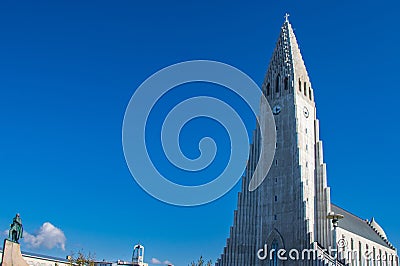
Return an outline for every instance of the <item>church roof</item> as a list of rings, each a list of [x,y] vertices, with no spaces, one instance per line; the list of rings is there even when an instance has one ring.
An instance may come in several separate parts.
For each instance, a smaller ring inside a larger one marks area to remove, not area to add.
[[[382,227],[378,224],[374,218],[373,216],[371,220],[369,223],[375,230],[378,234],[380,234],[383,238],[387,239],[386,233],[384,231]]]
[[[68,262],[68,260],[64,258],[62,258],[46,255],[39,254],[30,252],[23,251],[21,252],[23,257],[27,257],[34,258],[42,260],[52,261],[61,262]],[[3,252],[3,247],[0,246],[0,259],[1,261],[1,256]],[[1,262],[0,264],[1,266]]]
[[[377,243],[388,248],[395,250],[394,246],[383,236],[380,234],[368,220],[364,220],[349,212],[331,203],[331,210],[336,214],[341,214],[345,217],[339,221],[338,227],[355,234]]]

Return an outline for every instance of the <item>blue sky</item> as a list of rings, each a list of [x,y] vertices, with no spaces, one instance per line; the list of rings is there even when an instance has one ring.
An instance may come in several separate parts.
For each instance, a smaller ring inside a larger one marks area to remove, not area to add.
[[[400,4],[396,1],[256,1],[249,3],[234,1],[116,1],[79,1],[1,2],[0,7],[0,182],[1,186],[0,229],[5,231],[16,212],[20,212],[27,232],[34,233],[45,222],[49,222],[62,230],[67,238],[66,249],[24,246],[25,250],[63,257],[71,251],[81,249],[96,253],[98,259],[130,259],[133,246],[138,240],[146,246],[146,259],[170,260],[176,265],[185,265],[201,255],[215,260],[222,251],[233,217],[239,185],[219,200],[203,206],[188,208],[167,205],[146,194],[133,180],[124,160],[121,141],[122,122],[125,109],[134,90],[150,75],[168,65],[186,60],[205,59],[221,61],[237,67],[261,84],[276,42],[285,12],[289,13],[314,88],[328,172],[328,178],[333,202],[363,218],[374,216],[383,227],[395,246],[400,246],[399,214],[395,211],[400,202],[398,197],[399,119],[398,99],[400,95],[397,70],[400,57],[397,47],[399,43],[397,13]],[[187,130],[189,138],[183,141],[184,151],[195,157],[197,144],[192,140],[211,133],[203,130],[205,124],[215,130],[221,149],[219,162],[224,163],[224,133],[218,125],[203,121]],[[182,91],[177,98],[189,95]]]

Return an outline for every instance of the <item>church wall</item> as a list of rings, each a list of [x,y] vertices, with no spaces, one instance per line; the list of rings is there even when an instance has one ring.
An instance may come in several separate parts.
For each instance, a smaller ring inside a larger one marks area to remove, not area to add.
[[[260,133],[258,128],[254,131],[250,154],[245,176],[242,181],[242,190],[238,196],[238,205],[234,215],[234,219],[226,246],[216,266],[240,266],[249,265],[254,266],[277,265],[292,266],[326,265],[320,261],[313,263],[309,261],[286,261],[277,263],[276,258],[261,260],[255,254],[266,245],[270,247],[274,246],[286,250],[294,249],[299,250],[309,249],[315,242],[323,250],[332,246],[332,224],[326,217],[331,212],[330,191],[327,182],[326,166],[323,160],[323,149],[319,134],[319,122],[316,117],[316,109],[314,101],[314,92],[292,28],[287,19],[283,25],[262,86],[262,90],[272,110],[276,127],[276,149],[273,163],[263,183],[255,191],[248,191],[249,180],[252,176],[260,155]],[[368,243],[367,238],[358,240],[359,236],[354,236],[352,241],[357,241],[385,254],[396,254],[394,251],[375,243]],[[259,117],[262,124],[268,112],[261,110]],[[260,167],[266,167],[261,159]],[[351,238],[345,231],[343,235]],[[360,265],[378,265],[365,263]]]
[[[346,230],[342,228],[338,227],[337,230],[337,235],[338,249],[343,256],[344,253],[344,258],[348,258],[347,262],[352,263],[349,265],[362,266],[399,266],[398,262],[398,258],[396,250],[391,249],[375,242],[355,234]],[[361,251],[359,250],[361,245]]]
[[[295,107],[297,124],[296,122],[298,153],[299,151],[299,163],[301,171],[300,177],[302,184],[302,189],[304,209],[304,219],[306,219],[307,231],[312,232],[314,231],[314,223],[315,219],[314,215],[315,185],[315,134],[314,127],[316,116],[314,103],[302,94],[297,86],[296,95]],[[312,233],[310,237],[310,242],[314,241]],[[302,84],[304,86],[303,81]]]

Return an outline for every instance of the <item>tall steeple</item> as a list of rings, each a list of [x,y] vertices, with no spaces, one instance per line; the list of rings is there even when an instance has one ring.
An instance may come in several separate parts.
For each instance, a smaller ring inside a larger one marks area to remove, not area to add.
[[[327,184],[326,166],[323,160],[323,149],[319,134],[319,122],[317,118],[312,86],[292,27],[286,14],[262,87],[262,90],[273,112],[276,128],[276,147],[274,161],[266,177],[257,189],[250,191],[248,185],[257,165],[264,163],[259,161],[261,145],[260,128],[256,129],[253,134],[253,142],[250,148],[250,155],[245,174],[242,180],[242,190],[238,196],[237,209],[234,213],[234,219],[226,245],[220,259],[216,262],[216,266],[241,266],[245,265],[260,266],[312,266],[341,265],[323,250],[333,246],[332,225],[326,217],[331,213],[330,190]],[[304,257],[303,251],[322,251],[322,256],[315,259]],[[267,118],[262,108],[259,116],[260,122]],[[378,230],[378,235],[384,235],[383,230]],[[359,241],[359,255],[362,249]],[[283,249],[284,253],[276,252]]]
[[[253,143],[250,148],[250,156],[242,184],[242,192],[239,193],[237,209],[234,213],[234,220],[225,249],[217,265],[231,266],[254,265],[281,265],[275,257],[262,259],[258,257],[258,251],[267,245],[271,248],[289,250],[293,248],[297,250],[309,249],[315,243],[327,247],[331,242],[331,228],[326,216],[330,210],[330,200],[329,187],[327,187],[325,166],[322,155],[322,144],[319,138],[319,128],[311,83],[292,27],[286,15],[271,59],[262,85],[262,89],[272,109],[277,129],[276,140],[277,140],[274,161],[267,176],[259,187],[253,191],[247,190],[249,181],[253,174],[259,158],[260,150],[260,133],[258,128],[253,132]],[[310,265],[310,261],[287,261],[284,265]],[[261,121],[265,115],[262,111],[259,115]]]
[[[292,26],[289,21],[289,15],[285,14],[285,20],[281,28],[280,34],[276,44],[276,46],[271,59],[263,85],[264,93],[268,95],[272,94],[273,91],[277,91],[277,83],[272,81],[272,77],[275,74],[280,74],[281,78],[283,78],[283,84],[278,84],[284,86],[287,90],[290,86],[295,88],[295,82],[300,83],[299,87],[311,100],[313,97],[313,92],[311,88],[311,84],[305,64],[301,54],[299,46],[295,35]],[[269,91],[267,87],[268,83],[270,84]]]

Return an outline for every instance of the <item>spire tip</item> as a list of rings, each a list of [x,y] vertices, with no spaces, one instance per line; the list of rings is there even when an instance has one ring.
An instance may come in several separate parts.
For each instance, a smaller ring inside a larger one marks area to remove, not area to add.
[[[289,18],[290,14],[286,13],[284,17],[285,17],[285,22],[289,22]]]

